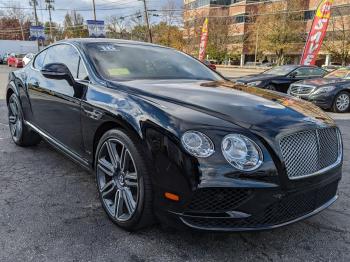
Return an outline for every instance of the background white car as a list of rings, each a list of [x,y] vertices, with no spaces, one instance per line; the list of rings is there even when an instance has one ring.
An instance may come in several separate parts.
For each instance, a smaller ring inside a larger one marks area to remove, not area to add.
[[[28,53],[28,55],[27,53],[23,59],[23,62],[24,66],[28,64],[34,57],[34,54],[32,53]]]

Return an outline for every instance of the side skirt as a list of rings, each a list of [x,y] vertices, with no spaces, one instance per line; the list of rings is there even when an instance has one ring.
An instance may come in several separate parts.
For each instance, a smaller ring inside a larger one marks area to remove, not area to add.
[[[81,166],[85,169],[90,172],[92,172],[92,169],[88,161],[85,160],[75,153],[70,150],[64,145],[55,139],[50,136],[46,133],[31,123],[27,121],[24,121],[24,124],[36,132],[45,140],[56,149],[61,152],[75,162]]]

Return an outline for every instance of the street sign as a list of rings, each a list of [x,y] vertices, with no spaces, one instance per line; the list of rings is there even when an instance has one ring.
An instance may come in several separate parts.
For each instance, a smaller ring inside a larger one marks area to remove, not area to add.
[[[30,35],[29,40],[33,41],[38,40],[44,41],[46,38],[44,31],[44,27],[42,26],[30,26]]]
[[[102,38],[106,37],[104,22],[103,20],[87,20],[87,25],[90,37],[98,38]]]

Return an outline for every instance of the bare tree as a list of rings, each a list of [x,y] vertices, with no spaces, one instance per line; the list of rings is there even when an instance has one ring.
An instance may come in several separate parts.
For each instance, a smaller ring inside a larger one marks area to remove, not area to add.
[[[21,7],[20,3],[16,2],[12,2],[14,3],[11,3],[10,7],[5,14],[7,18],[16,20],[18,21],[18,25],[20,29],[21,35],[22,40],[25,40],[28,32],[25,32],[29,29],[28,27],[30,19],[30,15],[24,11]]]
[[[126,33],[126,19],[127,18],[114,15],[113,15],[106,17],[107,26],[107,30],[109,34],[110,37],[115,38],[124,38],[124,36]]]
[[[344,66],[349,62],[350,58],[350,20],[348,16],[343,13],[349,11],[339,8],[335,8],[331,11],[333,12],[330,22],[326,38],[323,45],[325,50],[329,52],[333,58],[341,61]]]

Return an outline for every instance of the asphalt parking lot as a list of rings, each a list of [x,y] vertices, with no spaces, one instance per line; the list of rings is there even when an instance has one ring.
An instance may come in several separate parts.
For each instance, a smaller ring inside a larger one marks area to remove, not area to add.
[[[342,130],[344,142],[344,166],[338,201],[328,209],[309,219],[277,230],[249,233],[233,233],[227,234],[168,231],[156,226],[137,233],[129,233],[120,229],[110,222],[104,213],[99,202],[94,178],[78,166],[43,142],[37,147],[24,149],[15,146],[10,138],[7,122],[7,111],[4,99],[5,86],[9,69],[0,65],[0,261],[140,261],[291,261],[349,261],[350,255],[350,180],[349,176],[350,128],[350,115],[333,115]]]

